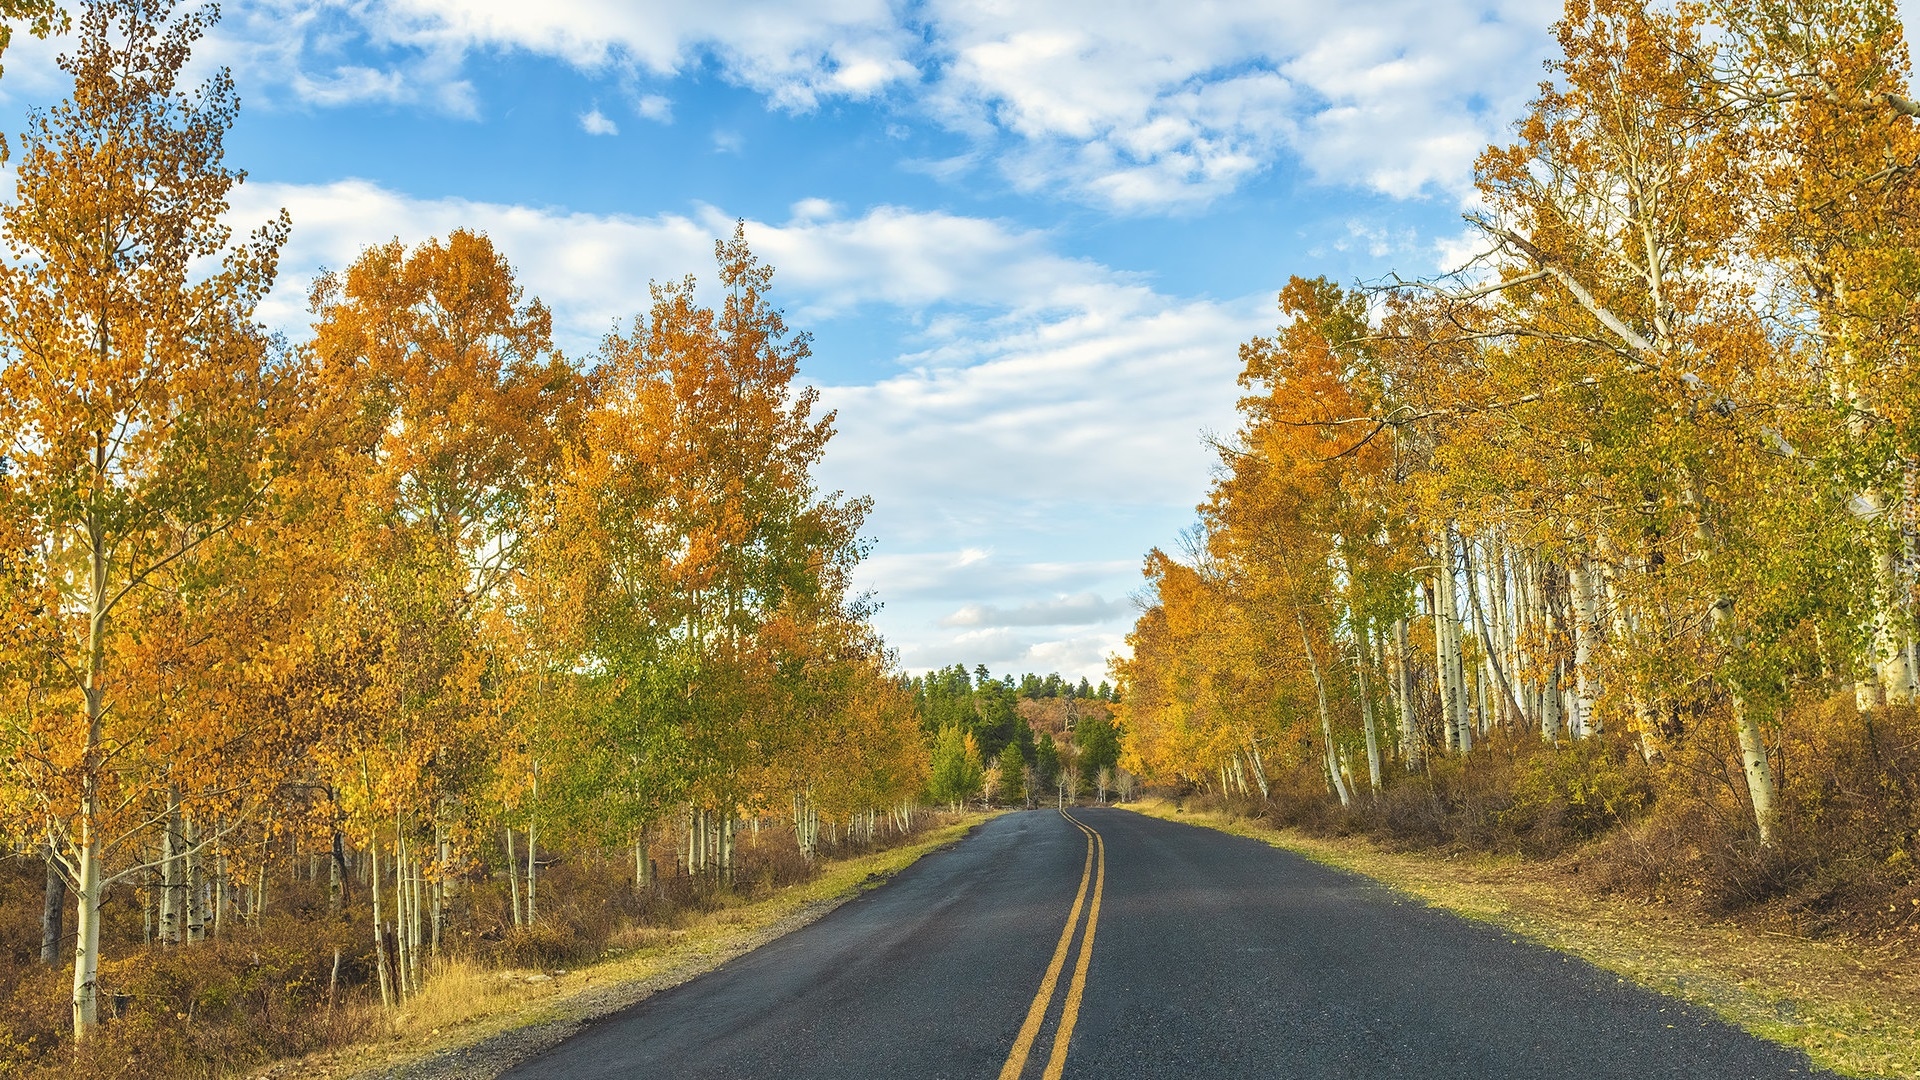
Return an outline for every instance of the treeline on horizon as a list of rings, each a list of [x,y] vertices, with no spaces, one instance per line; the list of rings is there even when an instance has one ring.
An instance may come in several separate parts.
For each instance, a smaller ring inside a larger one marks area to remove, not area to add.
[[[1036,805],[1048,791],[1061,801],[1089,793],[1104,802],[1109,791],[1132,791],[1131,778],[1119,771],[1120,734],[1112,715],[1117,696],[1105,680],[1095,687],[1083,676],[1076,685],[1053,672],[1044,677],[1028,673],[1017,678],[1010,672],[996,680],[984,664],[970,671],[962,663],[909,677],[905,682],[932,747],[929,795],[956,808],[975,798],[1008,805]]]
[[[1243,345],[1239,430],[1218,443],[1218,468],[1189,544],[1145,561],[1151,599],[1116,666],[1125,765],[1152,783],[1255,806],[1283,821],[1413,844],[1555,853],[1598,839],[1580,862],[1602,887],[1697,900],[1718,911],[1771,903],[1796,925],[1913,933],[1909,894],[1920,882],[1920,727],[1916,714],[1916,525],[1920,501],[1920,107],[1908,95],[1909,54],[1897,5],[1879,0],[1649,4],[1628,0],[1568,0],[1546,82],[1507,142],[1479,156],[1469,227],[1483,251],[1458,277],[1351,288],[1296,277],[1279,295],[1280,327]]]
[[[239,101],[225,69],[193,88],[179,79],[217,12],[153,0],[92,0],[73,13],[69,98],[32,114],[12,150],[0,301],[0,821],[13,857],[0,867],[0,1072],[73,1076],[204,1074],[331,1045],[399,1022],[448,961],[564,965],[696,911],[800,881],[822,850],[865,850],[921,828],[933,757],[915,698],[850,585],[869,501],[818,491],[813,474],[834,428],[795,376],[810,346],[771,303],[772,269],[754,257],[741,230],[717,244],[712,307],[692,279],[632,286],[641,313],[583,358],[553,348],[550,315],[485,236],[464,229],[415,245],[380,242],[312,286],[310,333],[289,342],[256,321],[292,226],[285,214],[240,237],[222,222],[239,175],[223,158]]]

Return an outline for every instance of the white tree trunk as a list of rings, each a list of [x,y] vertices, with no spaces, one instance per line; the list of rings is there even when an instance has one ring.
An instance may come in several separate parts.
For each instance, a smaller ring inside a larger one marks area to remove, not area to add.
[[[537,909],[536,905],[538,876],[536,827],[535,822],[529,819],[527,831],[526,895],[526,926],[533,927],[537,920]]]
[[[1322,725],[1327,770],[1334,790],[1343,807],[1351,805],[1351,796],[1347,785],[1341,774],[1331,727],[1324,677],[1312,644],[1303,615],[1296,610],[1296,618],[1316,688],[1319,715]]]
[[[376,958],[376,971],[383,1008],[390,1011],[394,1005],[394,992],[392,974],[382,919],[379,857],[377,839],[369,844],[370,871],[369,876]]]
[[[1268,778],[1264,770],[1264,765],[1258,746],[1257,738],[1250,735],[1248,741],[1247,758],[1263,801],[1268,800],[1270,793],[1270,786]]]
[[[1518,722],[1521,709],[1500,656],[1505,648],[1492,631],[1483,608],[1478,580],[1473,572],[1473,562],[1470,556],[1467,562],[1467,577],[1472,613],[1483,648],[1483,677],[1499,690],[1502,709],[1510,714],[1512,720]],[[1497,567],[1493,567],[1495,574],[1504,573]]]
[[[1583,555],[1571,559],[1569,568],[1570,588],[1575,614],[1574,624],[1575,706],[1568,720],[1574,738],[1581,738],[1598,732],[1598,724],[1592,707],[1597,693],[1597,681],[1594,675],[1594,645],[1597,637],[1599,622],[1595,575],[1591,562]]]
[[[97,976],[99,956],[101,885],[100,853],[97,838],[83,834],[79,847],[79,877],[73,890],[76,908],[76,941],[72,997],[75,1041],[83,1041],[97,1022]],[[83,814],[83,825],[91,814]]]
[[[1720,681],[1727,691],[1732,708],[1735,729],[1754,813],[1758,835],[1763,845],[1772,843],[1775,808],[1775,784],[1758,718],[1753,715],[1738,680],[1722,676]],[[1732,624],[1732,600],[1722,596],[1715,600],[1708,613],[1710,625],[1716,638],[1730,650],[1744,650],[1746,643],[1738,628]],[[1695,507],[1695,537],[1703,558],[1712,559],[1717,551],[1717,538],[1709,518],[1706,502],[1695,489],[1688,491],[1688,502]]]
[[[1435,633],[1437,662],[1440,669],[1439,680],[1448,747],[1452,751],[1467,753],[1472,749],[1472,733],[1469,697],[1464,664],[1461,616],[1455,567],[1451,525],[1442,532],[1435,576],[1436,608]]]
[[[517,928],[523,926],[522,907],[519,874],[513,830],[510,825],[504,828],[504,837],[507,873],[509,877],[511,914],[513,925]]]
[[[1877,602],[1875,606],[1874,630],[1876,697],[1886,704],[1904,705],[1913,703],[1916,696],[1916,673],[1913,667],[1909,636],[1904,628],[1904,610],[1894,551],[1884,548],[1878,554],[1876,565]]]
[[[1753,805],[1759,839],[1763,845],[1773,841],[1775,810],[1775,785],[1760,725],[1739,693],[1730,693],[1743,767]]]
[[[104,539],[96,522],[89,521],[89,607],[88,666],[82,686],[87,725],[86,739],[82,748],[80,801],[75,840],[75,872],[76,940],[72,1000],[75,1043],[83,1041],[98,1021],[97,998],[101,904],[103,899],[103,852],[98,831],[99,798],[95,759],[102,749],[105,706],[103,687],[106,624],[108,615],[108,561]],[[95,477],[104,471],[104,442],[96,450]]]
[[[1374,704],[1369,685],[1372,667],[1371,629],[1363,625],[1358,629],[1359,655],[1358,686],[1362,709],[1365,742],[1367,753],[1371,789],[1377,793],[1382,787],[1382,760]],[[1264,778],[1261,784],[1264,799],[1265,793]]]

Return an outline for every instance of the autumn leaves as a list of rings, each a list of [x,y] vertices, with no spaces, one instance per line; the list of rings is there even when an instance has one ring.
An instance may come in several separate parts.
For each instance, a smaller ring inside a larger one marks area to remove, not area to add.
[[[1284,326],[1243,348],[1243,428],[1228,446],[1189,557],[1148,559],[1156,602],[1137,625],[1125,676],[1125,719],[1139,766],[1243,792],[1284,752],[1289,767],[1310,758],[1332,797],[1350,799],[1364,754],[1371,787],[1380,787],[1384,759],[1467,752],[1489,732],[1530,732],[1551,741],[1611,732],[1654,761],[1678,740],[1714,740],[1736,759],[1757,840],[1775,836],[1779,778],[1774,723],[1782,709],[1856,689],[1862,709],[1914,697],[1911,502],[1920,432],[1911,421],[1916,132],[1906,96],[1907,53],[1895,7],[1879,2],[1648,5],[1626,0],[1574,0],[1555,30],[1561,54],[1512,141],[1481,156],[1471,225],[1484,246],[1460,277],[1355,291],[1298,279],[1280,295]]]
[[[5,444],[0,653],[6,768],[0,794],[9,836],[52,859],[71,883],[78,925],[73,999],[76,1037],[99,1021],[100,903],[113,888],[226,917],[262,910],[265,866],[293,851],[329,852],[339,872],[370,857],[384,996],[416,988],[475,860],[519,835],[529,878],[514,917],[535,920],[539,844],[647,845],[650,829],[689,808],[727,837],[737,816],[786,806],[844,817],[913,799],[927,770],[913,711],[847,584],[867,503],[817,493],[811,477],[832,429],[794,377],[808,346],[770,303],[771,274],[738,233],[718,246],[717,306],[703,304],[692,279],[653,287],[651,307],[583,363],[554,351],[549,317],[484,236],[462,231],[412,247],[388,241],[314,286],[311,339],[292,345],[254,321],[290,226],[284,215],[236,242],[222,221],[237,174],[222,156],[238,103],[224,71],[193,91],[178,82],[208,17],[143,2],[88,5],[68,60],[74,96],[37,117],[17,147],[15,196],[2,210],[12,255],[0,268],[0,424]]]

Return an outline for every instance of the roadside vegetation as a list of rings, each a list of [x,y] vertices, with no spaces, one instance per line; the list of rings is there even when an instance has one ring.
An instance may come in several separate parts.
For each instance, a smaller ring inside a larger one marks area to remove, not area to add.
[[[70,11],[69,92],[11,137],[0,295],[0,827],[0,1072],[26,1076],[217,1076],[392,1028],[450,998],[443,980],[570,967],[813,880],[817,862],[883,849],[923,835],[931,755],[913,693],[850,586],[869,501],[819,490],[813,476],[834,429],[798,376],[810,345],[773,304],[772,275],[738,231],[716,242],[714,281],[633,282],[636,316],[585,357],[559,353],[548,313],[486,236],[465,229],[415,244],[377,239],[348,265],[313,281],[306,332],[282,337],[256,319],[294,226],[288,217],[230,225],[229,197],[245,177],[224,155],[240,102],[226,70],[188,79],[216,11],[159,0],[89,0]],[[49,4],[0,2],[0,15],[40,32],[69,21]]]
[[[381,1005],[364,898],[336,919],[327,914],[325,880],[276,880],[278,912],[261,924],[229,925],[219,938],[173,948],[133,945],[103,964],[103,980],[115,989],[102,1022],[76,1055],[70,1046],[71,972],[19,961],[28,937],[37,937],[38,885],[20,859],[0,864],[0,940],[6,943],[3,1075],[25,1077],[225,1077],[242,1075],[347,1076],[541,1021],[588,1018],[650,990],[689,978],[764,940],[769,928],[797,918],[803,922],[966,833],[979,818],[922,810],[912,831],[863,840],[842,835],[826,840],[812,861],[801,858],[790,824],[743,830],[734,882],[676,872],[639,887],[618,854],[581,850],[556,855],[548,868],[554,900],[533,927],[511,926],[509,889],[504,873],[463,878],[467,909],[412,993],[394,1008]],[[567,999],[590,989],[597,997],[575,1006]],[[138,917],[131,902],[120,913]]]
[[[1219,464],[1196,526],[1173,551],[1148,555],[1146,604],[1115,670],[1124,767],[1175,798],[1198,799],[1328,842],[1352,838],[1428,860],[1507,856],[1552,869],[1556,888],[1627,901],[1700,927],[1731,919],[1746,950],[1716,977],[1768,983],[1780,948],[1830,942],[1878,973],[1910,968],[1920,937],[1920,591],[1920,369],[1913,361],[1920,324],[1920,134],[1899,10],[1879,0],[1656,5],[1624,0],[1572,0],[1556,30],[1559,53],[1513,136],[1480,157],[1467,233],[1480,254],[1456,277],[1355,287],[1296,277],[1279,295],[1280,326],[1242,346],[1240,427],[1217,442]],[[1852,989],[1868,1013],[1876,991],[1865,975]],[[1888,1005],[1913,1000],[1908,983],[1884,989]]]

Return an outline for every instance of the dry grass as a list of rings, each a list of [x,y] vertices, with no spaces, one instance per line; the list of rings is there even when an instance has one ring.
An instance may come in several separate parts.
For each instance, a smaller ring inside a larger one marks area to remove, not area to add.
[[[1498,926],[1521,937],[1573,955],[1654,990],[1704,1006],[1755,1035],[1804,1050],[1817,1065],[1851,1076],[1920,1077],[1920,970],[1908,945],[1812,941],[1796,935],[1724,921],[1706,921],[1673,906],[1592,894],[1566,871],[1512,857],[1396,853],[1357,837],[1321,838],[1222,813],[1182,810],[1166,800],[1144,799],[1126,809],[1261,840],[1335,867],[1359,873],[1446,910]]]
[[[831,903],[875,886],[924,855],[955,842],[992,815],[976,815],[931,831],[909,844],[828,864],[813,878],[752,902],[726,896],[718,909],[689,915],[672,929],[636,928],[617,934],[604,960],[573,970],[490,969],[465,960],[441,965],[421,992],[390,1016],[376,1006],[360,1008],[365,1039],[351,1046],[281,1065],[252,1076],[338,1078],[388,1072],[440,1052],[469,1047],[489,1037],[543,1023],[594,1014],[597,1000],[620,995],[620,988],[684,981],[760,944],[783,922],[824,912]]]

